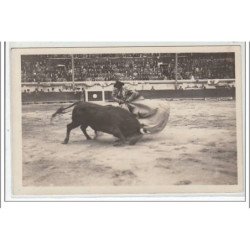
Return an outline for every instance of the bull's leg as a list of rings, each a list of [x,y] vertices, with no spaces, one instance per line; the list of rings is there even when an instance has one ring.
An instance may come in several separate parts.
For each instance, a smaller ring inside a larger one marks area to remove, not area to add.
[[[129,145],[135,145],[138,141],[139,140],[141,139],[143,135],[142,134],[138,134],[138,135],[131,136],[129,139]]]
[[[119,138],[121,140],[116,141],[114,144],[114,146],[120,146],[126,143],[126,139],[119,128],[115,128],[113,131],[113,135]]]
[[[94,139],[98,139],[97,138],[100,133],[101,132],[99,132],[95,130],[95,132],[94,130],[95,134]]]
[[[88,126],[82,124],[80,127],[85,136],[87,140],[91,140],[92,138],[87,134],[86,129]]]
[[[71,130],[79,126],[79,124],[71,122],[71,123],[67,125],[67,129],[66,138],[64,140],[63,144],[67,144],[68,143]]]

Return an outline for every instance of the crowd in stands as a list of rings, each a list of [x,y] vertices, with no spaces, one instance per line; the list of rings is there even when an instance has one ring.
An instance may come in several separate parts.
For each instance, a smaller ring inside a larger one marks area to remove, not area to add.
[[[201,53],[190,53],[188,54],[180,54],[178,57],[178,79],[190,79],[194,78],[195,79],[230,79],[235,78],[235,72],[234,53],[211,53],[207,54]]]
[[[155,80],[172,79],[173,75],[169,74],[171,72],[165,72],[161,66],[161,61],[159,54],[123,54],[123,56],[117,55],[108,55],[100,57],[99,56],[86,58],[79,58],[79,57],[75,59],[75,81],[96,81],[98,80],[107,81],[119,79],[126,80]],[[170,63],[172,59],[168,54],[164,59]],[[172,71],[172,68],[169,69]]]
[[[72,81],[72,61],[69,55],[21,55],[21,62],[22,82],[63,82]]]
[[[225,79],[234,78],[235,74],[234,70],[235,66],[233,53],[198,53],[178,54],[177,58],[177,74],[176,73],[176,55],[168,53],[160,54],[108,54],[52,55],[23,55],[21,58],[22,82],[58,82],[83,81],[97,81],[126,80],[173,80],[177,77],[177,79]]]

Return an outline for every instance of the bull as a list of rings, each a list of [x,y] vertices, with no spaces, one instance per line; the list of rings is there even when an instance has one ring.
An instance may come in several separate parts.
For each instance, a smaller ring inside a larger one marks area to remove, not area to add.
[[[80,126],[81,129],[87,140],[91,140],[91,138],[86,131],[87,127],[91,127],[95,131],[96,135],[98,131],[113,135],[119,139],[114,145],[117,146],[124,144],[128,141],[130,145],[134,145],[143,135],[146,131],[135,117],[135,116],[128,111],[124,109],[119,107],[115,107],[110,105],[104,106],[93,103],[83,102],[77,102],[65,108],[61,107],[52,115],[51,120],[58,114],[63,114],[65,110],[74,107],[72,113],[72,122],[67,125],[67,132],[63,144],[68,144],[71,130],[76,128]]]

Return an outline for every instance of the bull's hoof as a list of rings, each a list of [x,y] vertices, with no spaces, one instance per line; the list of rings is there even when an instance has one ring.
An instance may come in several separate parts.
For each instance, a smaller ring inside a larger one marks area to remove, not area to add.
[[[114,146],[118,147],[119,146],[123,146],[125,144],[123,142],[119,140],[119,141],[114,142],[113,145]]]
[[[132,137],[131,137],[129,141],[129,145],[134,145],[141,139],[143,135],[137,135]]]
[[[130,140],[129,143],[129,145],[135,145],[138,140]]]
[[[64,144],[68,144],[68,140],[65,140],[61,143]]]
[[[88,137],[87,140],[92,140],[92,138]]]

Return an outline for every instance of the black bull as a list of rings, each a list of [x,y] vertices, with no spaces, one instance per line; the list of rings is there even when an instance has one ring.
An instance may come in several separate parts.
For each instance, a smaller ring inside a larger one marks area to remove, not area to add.
[[[65,108],[59,108],[52,116],[53,119],[57,114],[62,114],[64,110],[74,106],[72,113],[72,122],[67,125],[67,130],[66,137],[63,143],[66,144],[68,143],[71,130],[75,128],[80,126],[81,129],[87,140],[89,140],[92,138],[87,134],[86,130],[88,126],[92,128],[95,132],[99,131],[110,134],[120,139],[113,145],[119,145],[123,144],[128,140],[130,145],[134,145],[142,136],[145,131],[135,116],[126,110],[119,107],[115,107],[110,105],[104,106],[92,103],[84,102],[77,102]]]

